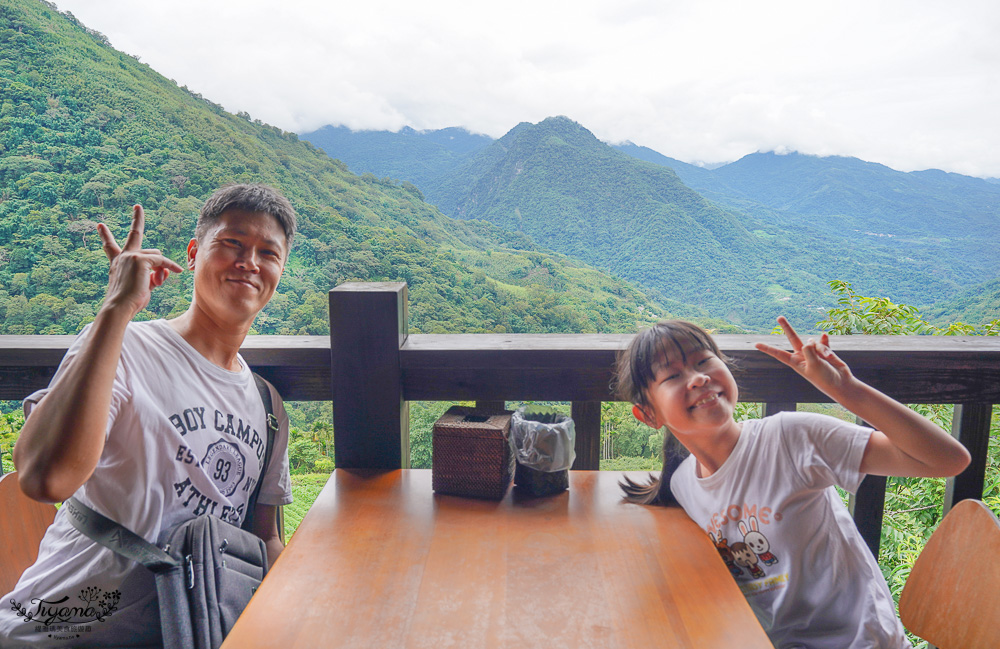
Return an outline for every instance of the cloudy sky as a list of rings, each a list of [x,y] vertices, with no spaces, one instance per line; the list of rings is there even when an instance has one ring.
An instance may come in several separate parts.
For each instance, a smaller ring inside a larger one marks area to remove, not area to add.
[[[441,128],[459,125],[497,138],[521,121],[536,122],[553,115],[568,115],[606,142],[631,141],[688,162],[729,162],[753,151],[794,150],[813,154],[854,156],[905,171],[936,168],[977,176],[1000,176],[1000,3],[993,0],[658,0],[354,0],[171,0],[167,2],[124,0],[55,0],[59,8],[106,35],[116,48],[136,56],[166,76],[234,112],[240,111],[287,130],[303,133],[329,123],[358,129]]]

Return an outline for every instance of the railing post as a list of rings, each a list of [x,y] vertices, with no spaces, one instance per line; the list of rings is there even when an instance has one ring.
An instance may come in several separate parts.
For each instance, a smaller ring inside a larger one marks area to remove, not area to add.
[[[576,437],[575,449],[576,458],[572,467],[573,470],[599,470],[600,464],[601,401],[574,401],[571,405],[571,416],[574,422]]]
[[[861,535],[877,560],[879,552],[884,511],[887,480],[886,476],[866,475],[862,481],[856,493],[850,496],[849,505],[849,510]]]
[[[992,405],[988,403],[974,403],[970,404],[955,404],[951,434],[962,443],[970,453],[972,458],[969,466],[960,475],[947,479],[942,516],[948,512],[954,504],[964,499],[982,499],[983,495],[992,410]]]
[[[787,411],[791,412],[795,412],[797,408],[797,402],[764,402],[761,416],[765,417],[773,415],[778,413]]]
[[[407,335],[407,288],[405,283],[388,283],[345,283],[331,290],[329,296],[335,459],[337,468],[406,468],[409,464],[409,406],[403,401],[399,350]]]
[[[856,493],[851,495],[849,501],[849,510],[862,537],[870,549],[875,558],[878,559],[881,539],[881,533],[883,524],[887,481],[887,477],[868,474],[862,481]],[[860,418],[856,418],[856,424],[872,427]]]

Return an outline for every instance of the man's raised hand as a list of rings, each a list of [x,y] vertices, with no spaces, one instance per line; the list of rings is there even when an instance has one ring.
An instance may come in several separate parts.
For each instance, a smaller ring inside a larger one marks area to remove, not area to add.
[[[103,309],[119,309],[131,319],[149,303],[152,288],[162,285],[171,272],[183,273],[183,267],[166,257],[157,249],[145,249],[141,247],[144,231],[144,213],[140,204],[133,207],[133,218],[124,246],[120,247],[106,225],[98,223],[98,233],[101,239],[104,251],[110,261],[109,282]]]

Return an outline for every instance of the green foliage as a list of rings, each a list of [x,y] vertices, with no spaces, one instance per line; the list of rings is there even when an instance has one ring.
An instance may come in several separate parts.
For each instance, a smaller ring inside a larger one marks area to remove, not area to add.
[[[330,477],[328,471],[319,473],[301,474],[291,476],[291,482],[293,499],[292,503],[283,507],[284,523],[286,543],[290,539]]]
[[[627,462],[626,458],[660,461],[663,442],[663,433],[652,429],[634,418],[632,412],[632,404],[621,402],[602,402],[602,409],[602,470],[606,461],[617,460]]]
[[[7,473],[14,470],[12,455],[13,446],[17,439],[20,430],[24,422],[24,417],[18,402],[0,402],[0,462],[2,462],[2,473]]]
[[[330,473],[334,468],[334,442],[332,420],[332,412],[330,402],[284,402],[290,423],[288,456],[290,472],[294,475],[302,475],[312,473]]]
[[[925,316],[929,321],[940,324],[956,319],[977,322],[986,322],[1000,318],[1000,279],[995,279],[987,282],[969,287],[965,287],[956,295],[925,309]]]
[[[600,470],[617,471],[659,471],[662,467],[662,462],[659,458],[639,457],[616,457],[600,461]]]
[[[432,469],[432,436],[434,423],[453,405],[473,406],[474,402],[431,402],[422,401],[409,403],[410,419],[410,467],[414,469]]]
[[[924,320],[914,306],[893,303],[888,297],[863,297],[855,292],[851,283],[840,280],[833,280],[828,283],[836,298],[837,306],[829,310],[827,318],[817,323],[816,327],[832,334],[911,335],[1000,335],[1000,318],[977,327],[959,321],[940,328]]]
[[[103,221],[121,238],[128,223],[131,203],[142,202],[147,214],[147,243],[181,260],[202,202],[215,188],[232,181],[270,183],[286,193],[300,215],[300,231],[277,295],[256,320],[252,334],[327,334],[326,291],[344,281],[407,281],[410,292],[410,323],[412,332],[530,332],[629,331],[666,311],[629,284],[537,248],[529,239],[481,222],[455,222],[427,203],[413,184],[367,174],[360,177],[300,138],[242,114],[234,116],[107,45],[106,40],[50,6],[29,0],[10,0],[0,9],[0,334],[74,334],[93,319],[105,289],[108,265],[93,229]],[[142,319],[177,315],[188,306],[191,276],[183,273],[155,291]],[[520,277],[503,271],[490,257],[522,268]]]

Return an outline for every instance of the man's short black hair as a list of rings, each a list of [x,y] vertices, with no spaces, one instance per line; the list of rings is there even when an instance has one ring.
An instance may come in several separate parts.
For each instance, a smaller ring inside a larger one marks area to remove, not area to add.
[[[287,250],[290,251],[296,228],[296,216],[294,208],[284,196],[270,186],[262,184],[231,184],[218,189],[210,196],[201,209],[195,229],[195,238],[200,241],[209,229],[226,211],[234,209],[257,213],[266,213],[276,218],[284,231]]]

